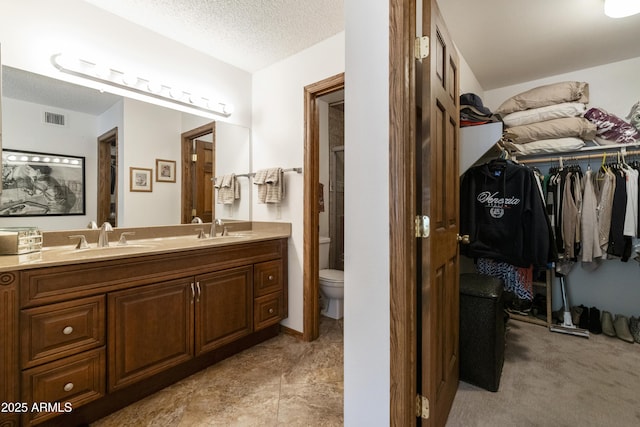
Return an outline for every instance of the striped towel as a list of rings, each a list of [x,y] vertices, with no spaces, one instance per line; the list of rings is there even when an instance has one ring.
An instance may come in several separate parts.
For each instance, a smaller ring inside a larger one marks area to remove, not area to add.
[[[223,204],[228,205],[233,204],[235,200],[240,199],[240,188],[239,183],[236,178],[234,174],[229,174],[214,178],[215,182],[214,186],[218,191],[217,204]]]
[[[258,186],[258,199],[259,203],[280,203],[284,198],[285,193],[284,184],[284,173],[282,168],[279,167],[275,168],[263,169],[256,172],[254,176],[254,184]]]

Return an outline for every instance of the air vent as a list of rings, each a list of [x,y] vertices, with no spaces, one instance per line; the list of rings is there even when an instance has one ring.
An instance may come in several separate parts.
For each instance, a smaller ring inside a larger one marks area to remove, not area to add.
[[[47,124],[58,126],[66,126],[66,118],[64,114],[55,113],[47,111],[45,111],[44,114],[44,123]]]

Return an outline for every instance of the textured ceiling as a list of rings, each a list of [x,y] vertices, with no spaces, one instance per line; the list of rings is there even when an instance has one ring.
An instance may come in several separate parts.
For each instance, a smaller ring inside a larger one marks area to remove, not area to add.
[[[254,72],[305,49],[343,30],[344,26],[343,0],[85,0],[85,1],[134,23],[247,71]]]
[[[640,15],[616,20],[603,16],[603,0],[518,0],[438,0],[439,6],[455,42],[484,89],[488,90],[616,61],[640,56]],[[96,6],[186,45],[251,72],[272,64],[344,30],[344,0],[83,0]],[[25,76],[19,76],[21,88],[41,84]],[[72,101],[61,107],[74,110]],[[77,96],[84,97],[96,92],[90,90]],[[44,96],[46,86],[41,86],[40,95]],[[53,95],[59,100],[70,96]],[[366,19],[366,10],[362,11],[362,19]],[[106,106],[115,101],[107,99]],[[87,107],[99,109],[105,106]]]

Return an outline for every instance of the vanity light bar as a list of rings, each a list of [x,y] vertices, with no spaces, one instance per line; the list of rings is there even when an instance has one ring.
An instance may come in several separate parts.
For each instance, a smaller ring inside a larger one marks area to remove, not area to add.
[[[25,154],[8,154],[6,152],[3,156],[6,164],[38,163],[50,163],[72,165],[80,165],[80,161],[77,159],[71,159],[63,157],[55,156],[27,155]]]
[[[122,89],[183,106],[218,115],[228,117],[233,113],[233,104],[212,100],[181,89],[169,86],[153,80],[139,77],[130,73],[107,67],[87,60],[73,58],[66,54],[58,53],[51,56],[51,62],[59,71]]]

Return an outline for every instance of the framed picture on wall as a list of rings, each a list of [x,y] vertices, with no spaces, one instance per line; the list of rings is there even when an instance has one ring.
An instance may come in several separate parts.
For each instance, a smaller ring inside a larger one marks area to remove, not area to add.
[[[85,215],[85,157],[34,152],[20,150],[4,149],[2,153],[2,193],[0,193],[0,217],[22,216],[79,215]]]
[[[176,182],[176,161],[159,159],[156,159],[156,182]]]
[[[152,169],[134,167],[130,167],[130,192],[152,192]]]

